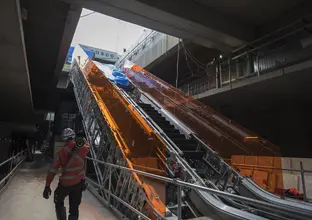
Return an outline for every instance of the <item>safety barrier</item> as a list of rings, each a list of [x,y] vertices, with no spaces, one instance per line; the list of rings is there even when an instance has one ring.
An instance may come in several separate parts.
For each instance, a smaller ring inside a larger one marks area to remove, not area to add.
[[[136,173],[136,174],[159,180],[168,183],[172,183],[178,187],[177,195],[178,201],[178,209],[177,216],[179,220],[181,219],[182,213],[182,186],[194,190],[199,190],[203,191],[225,198],[229,198],[233,200],[256,206],[257,207],[262,207],[274,210],[275,213],[280,213],[287,212],[288,210],[280,206],[262,201],[237,195],[222,191],[186,182],[182,181],[178,179],[174,179],[154,174],[117,165],[101,161],[93,158],[87,157],[87,159],[100,164],[107,166],[109,170],[115,168],[132,173]],[[126,202],[119,198],[111,192],[109,191],[111,184],[111,179],[109,176],[109,189],[106,189],[94,182],[93,183],[116,199],[127,206],[130,209],[139,215],[141,218],[149,220],[150,218],[126,203]],[[306,170],[301,170],[301,173],[306,172],[312,173],[312,171]],[[110,201],[107,201],[108,205],[110,205]],[[290,171],[295,171],[294,169]]]
[[[290,25],[242,47],[225,56],[222,55],[211,63],[206,65],[204,69],[206,73],[203,77],[190,83],[185,84],[179,88],[189,95],[196,95],[212,89],[218,89],[228,85],[232,89],[232,84],[247,78],[258,77],[269,72],[299,63],[312,58],[311,45],[311,37],[306,33],[306,29],[312,26],[312,22],[308,20],[312,17],[310,15],[305,22],[304,19],[297,21]],[[299,39],[294,40],[294,36],[299,37]]]
[[[12,178],[15,172],[24,161],[26,157],[24,154],[25,152],[25,150],[9,158],[1,163],[0,162],[0,167],[1,167],[9,162],[11,162],[9,170],[9,173],[4,177],[0,180],[0,190],[2,190],[5,185],[7,180],[9,181],[10,179],[8,178]],[[14,163],[15,161],[16,165],[14,167]],[[17,159],[16,161],[14,160]]]
[[[312,176],[312,171],[310,170],[304,169],[304,164],[301,158],[295,158],[271,157],[251,156],[233,155],[230,162],[231,166],[240,171],[241,175],[247,176],[264,189],[270,192],[280,194],[282,197],[284,193],[280,190],[292,188],[295,188],[303,192],[303,199],[305,202],[309,202],[309,199],[312,199],[311,188],[308,189],[306,178],[307,177],[308,181]],[[301,169],[296,169],[282,168],[282,164],[288,164],[292,165],[293,163],[297,165]],[[304,159],[307,163],[312,162],[308,159]],[[298,181],[290,181],[298,178]],[[309,175],[305,177],[305,173]]]

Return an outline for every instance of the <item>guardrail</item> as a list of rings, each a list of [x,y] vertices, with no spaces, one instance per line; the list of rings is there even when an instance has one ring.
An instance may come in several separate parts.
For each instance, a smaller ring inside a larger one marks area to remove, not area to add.
[[[225,198],[229,198],[235,201],[242,202],[246,204],[252,205],[255,207],[260,207],[270,209],[275,213],[280,213],[287,212],[289,209],[274,204],[237,195],[222,191],[182,181],[178,179],[174,179],[154,174],[138,170],[132,169],[122,166],[101,161],[93,158],[87,157],[87,159],[100,164],[104,165],[108,167],[110,174],[112,168],[115,168],[132,173],[135,173],[144,176],[159,180],[167,183],[171,183],[177,186],[177,191],[178,207],[177,216],[179,220],[182,219],[182,187],[184,187],[195,190],[199,190],[203,191]],[[111,176],[109,176],[109,184],[108,189],[106,189],[90,179],[88,179],[94,183],[101,189],[117,200],[122,203],[134,212],[143,219],[150,220],[148,217],[115,195],[110,191],[111,187]],[[300,172],[302,173],[307,172],[311,173],[312,171],[308,170],[304,170],[301,163],[301,168]],[[298,171],[298,170],[285,169],[285,170]],[[109,207],[110,205],[110,201],[107,201]]]
[[[312,58],[311,41],[310,35],[306,33],[306,29],[311,27],[312,23],[298,21],[291,26],[289,26],[272,35],[267,35],[270,37],[270,41],[268,37],[260,39],[234,51],[226,56],[221,56],[212,63],[206,66],[204,70],[207,74],[205,76],[190,83],[185,84],[179,88],[191,96],[199,94],[209,90],[221,88],[225,86],[230,86],[232,89],[232,84],[247,78],[258,77],[269,72],[296,64]]]
[[[14,173],[24,161],[26,157],[24,154],[25,152],[25,150],[11,157],[4,161],[0,164],[0,167],[9,162],[12,161],[10,165],[10,169],[8,174],[3,178],[0,181],[0,190],[4,187],[5,183],[6,180],[13,176]],[[15,160],[16,164],[13,168],[13,163],[15,158],[19,158],[18,159],[16,162]]]
[[[292,169],[282,168],[263,166],[252,165],[242,164],[232,164],[233,167],[238,168],[244,168],[251,169],[256,171],[259,170],[259,171],[263,170],[267,170],[274,171],[274,170],[281,171],[281,172],[285,171],[293,173],[300,173],[302,192],[303,190],[303,200],[306,202],[310,202],[308,197],[307,196],[307,190],[305,178],[305,173],[307,173],[312,174],[312,170],[305,170],[302,161],[300,161],[300,169]],[[283,195],[280,197],[284,199],[284,195]]]

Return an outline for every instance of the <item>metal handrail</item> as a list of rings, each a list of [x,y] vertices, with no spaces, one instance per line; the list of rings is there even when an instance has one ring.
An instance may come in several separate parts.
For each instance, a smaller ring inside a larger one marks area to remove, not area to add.
[[[130,209],[137,214],[143,218],[143,219],[150,220],[150,218],[149,218],[145,215],[133,207],[123,200],[118,197],[107,189],[106,189],[91,179],[87,177],[86,176],[87,181],[89,181],[96,185],[107,193],[114,198],[120,202],[128,208]]]
[[[279,168],[275,167],[261,166],[254,165],[244,164],[234,164],[236,163],[232,164],[235,168],[235,166],[244,167],[248,167],[262,169],[277,170],[285,171],[296,172],[312,173],[312,170],[301,170],[295,169]]]
[[[9,173],[0,181],[0,185],[4,183],[6,179],[8,179],[16,170],[24,161],[26,157],[25,155],[21,160],[10,172],[11,173]]]
[[[22,151],[16,155],[11,157],[4,161],[0,163],[0,167],[3,166],[3,165],[17,157],[24,152],[26,152],[24,151],[26,150]]]
[[[253,44],[272,34],[269,34],[235,50],[228,54],[223,58],[217,59],[217,62],[214,63],[216,71],[214,72],[216,83],[216,87],[212,88],[206,88],[200,85],[205,81],[209,81],[204,78],[183,85],[180,89],[185,92],[189,92],[189,95],[196,95],[201,93],[215,88],[218,89],[224,86],[230,84],[231,87],[233,82],[237,80],[247,77],[258,76],[262,73],[270,69],[275,70],[281,68],[281,67],[277,65],[266,67],[260,70],[259,61],[259,55],[256,56],[252,64],[255,69],[251,72],[247,72],[251,70],[249,70],[245,73],[246,75],[242,77],[238,76],[234,79],[231,78],[233,74],[231,70],[231,62],[234,62],[234,65],[236,65],[234,61],[235,61],[242,57],[247,57],[251,54],[256,54],[261,49],[269,46],[280,40],[288,38],[300,32],[304,31],[307,27],[311,27],[312,23],[305,23],[300,27],[289,31],[283,35],[276,37],[273,39],[256,46],[252,47],[249,46]],[[299,22],[302,22],[302,19],[297,20],[297,21],[290,25],[280,29],[281,30],[290,27]],[[228,72],[228,81],[222,81],[223,76]],[[285,66],[290,65],[293,61],[284,62]],[[297,60],[300,61],[301,57]],[[269,53],[265,55],[270,55]],[[309,15],[310,18],[312,15]],[[242,73],[242,70],[239,71]]]
[[[121,57],[120,58],[116,63],[115,66],[118,67],[119,67],[120,63],[121,65],[123,61],[136,52],[140,50],[147,41],[151,39],[157,34],[160,32],[155,31],[151,31],[147,36],[140,41],[138,43],[134,44],[133,48],[132,48]]]
[[[144,176],[156,179],[165,182],[174,184],[178,186],[178,190],[182,190],[182,187],[186,187],[194,190],[198,190],[207,192],[224,198],[231,198],[231,199],[246,203],[246,204],[257,205],[261,207],[270,208],[270,209],[274,208],[276,212],[280,212],[281,213],[289,211],[289,207],[283,207],[275,204],[269,203],[263,201],[257,200],[250,198],[237,195],[226,192],[213,189],[207,187],[194,184],[179,180],[180,179],[174,179],[167,177],[161,176],[154,174],[138,170],[132,169],[122,166],[105,162],[92,158],[88,157],[86,158],[88,159],[98,163],[108,166],[111,170],[111,168],[115,168]],[[182,208],[181,203],[181,192],[177,192],[178,198],[178,216],[180,217],[181,209]]]

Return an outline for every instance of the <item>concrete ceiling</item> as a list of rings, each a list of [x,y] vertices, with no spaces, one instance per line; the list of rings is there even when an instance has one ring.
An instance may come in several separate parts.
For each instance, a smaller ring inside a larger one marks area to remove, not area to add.
[[[2,0],[0,8],[0,26],[2,27],[0,30],[0,72],[1,70],[0,79],[0,100],[1,104],[0,115],[2,121],[7,120],[20,120],[25,121],[29,116],[33,114],[32,97],[30,86],[29,73],[26,59],[26,52],[22,27],[21,23],[22,23],[21,13],[18,1],[6,0]]]
[[[81,12],[81,7],[59,1],[53,0],[42,1],[36,0],[5,0],[0,2],[0,22],[1,26],[0,35],[0,101],[2,106],[0,110],[0,121],[13,123],[32,124],[38,123],[44,119],[43,114],[49,111],[53,111],[57,108],[60,98],[63,94],[61,90],[56,89],[58,74],[54,73],[60,73],[73,35]]]
[[[260,25],[271,20],[280,16],[280,15],[296,6],[306,0],[216,0],[192,0],[195,2],[203,6],[213,10],[221,14],[232,17],[234,19],[240,20],[242,22],[251,24],[256,25]]]
[[[59,75],[78,21],[82,7],[89,8],[98,12],[134,23],[198,43],[205,46],[223,51],[228,51],[249,41],[254,38],[254,24],[259,24],[292,7],[302,1],[280,0],[271,1],[265,0],[237,0],[239,5],[235,7],[220,7],[224,4],[232,2],[231,0],[223,0],[217,1],[185,0],[182,5],[180,0],[161,0],[157,1],[151,0],[31,0],[2,0],[0,4],[0,24],[4,27],[0,31],[0,68],[1,72],[0,85],[0,99],[2,106],[0,113],[1,120],[30,120],[34,115],[34,111],[52,111],[56,110],[62,94],[56,87]],[[242,20],[249,20],[249,22],[242,22]]]
[[[27,57],[30,75],[30,79],[33,96],[34,107],[36,111],[56,111],[58,103],[60,99],[61,91],[56,88],[57,82],[63,66],[67,53],[69,47],[81,13],[81,7],[74,4],[69,4],[61,1],[51,0],[47,0],[43,1],[39,0],[21,0],[21,6],[23,10],[27,11],[27,17],[23,21],[23,28],[25,35],[25,43],[28,57]]]
[[[253,31],[252,27],[235,21],[235,19],[228,19],[211,10],[207,11],[207,8],[199,6],[190,0],[185,0],[182,5],[180,1],[174,0],[170,1],[164,0],[160,1],[148,0],[113,0],[91,0],[89,1],[80,1],[83,7],[117,18],[159,31],[174,36],[185,39],[189,39],[197,43],[207,47],[219,49],[223,51],[230,51],[234,48],[244,44],[253,38]],[[69,2],[76,2],[72,0],[63,0]]]
[[[176,81],[177,65],[177,46],[170,51],[165,55],[163,55],[163,59],[158,59],[154,62],[147,66],[146,69],[158,77],[175,86]],[[179,56],[179,62],[178,66],[179,72],[178,80],[180,85],[184,82],[191,79],[198,79],[194,74],[198,74],[199,70],[202,74],[203,69],[199,68],[197,64],[189,57],[186,59],[184,50],[181,45]],[[193,43],[189,43],[185,42],[185,46],[188,50],[199,62],[203,63],[207,63],[212,60],[220,54],[217,50],[204,47]]]

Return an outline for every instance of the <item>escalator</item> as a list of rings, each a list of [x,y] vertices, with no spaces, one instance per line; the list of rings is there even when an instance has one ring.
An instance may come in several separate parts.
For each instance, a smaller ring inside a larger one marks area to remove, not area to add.
[[[179,130],[175,129],[173,125],[171,125],[169,121],[168,121],[149,104],[141,103],[139,103],[139,105],[152,119],[164,132],[178,147],[180,149],[187,160],[196,160],[200,159],[204,156],[205,152],[203,151],[197,151],[197,141],[189,139],[186,139],[185,135],[180,134]]]
[[[205,150],[198,150],[198,145],[197,140],[193,139],[187,139],[185,135],[181,134],[179,130],[174,127],[170,122],[149,104],[143,103],[137,104],[142,108],[145,113],[160,127],[165,134],[178,148],[182,153],[184,159],[189,163],[187,164],[195,165],[194,162],[202,159],[205,154]],[[211,218],[216,219],[266,219],[259,216],[254,215],[250,213],[239,210],[226,205],[219,199],[209,194],[210,193],[195,191],[188,191],[188,198],[186,198],[186,204],[193,204],[196,208],[198,212]],[[205,171],[199,167],[195,167],[195,172],[200,175],[204,175]],[[176,178],[181,178],[178,174],[172,177]],[[184,217],[185,219],[188,215],[184,213]]]
[[[249,196],[242,193],[243,189],[260,199],[274,203],[269,199],[265,200],[253,187],[247,188],[243,177],[225,162],[215,150],[219,146],[223,154],[231,154],[235,149],[239,152],[251,151],[258,152],[259,142],[244,146],[240,146],[238,135],[224,134],[228,131],[231,132],[239,130],[220,122],[220,118],[212,115],[214,121],[203,124],[208,119],[194,103],[184,102],[185,97],[168,90],[169,86],[163,84],[159,86],[160,80],[149,77],[140,70],[135,72],[130,69],[123,70],[131,82],[131,89],[120,86],[106,77],[107,72],[112,71],[108,68],[102,68],[88,57],[79,46],[76,46],[73,57],[74,61],[71,73],[74,90],[79,109],[83,117],[84,129],[91,146],[91,155],[95,159],[127,167],[179,179],[196,184],[240,195]],[[99,195],[112,204],[118,210],[130,219],[137,219],[137,215],[119,202],[111,198],[106,192],[109,186],[107,180],[109,175],[114,183],[109,190],[129,204],[152,219],[177,219],[177,206],[176,189],[173,184],[164,184],[150,178],[145,178],[139,175],[132,175],[117,169],[112,171],[94,162],[98,183],[104,187],[99,188]],[[309,219],[312,215],[308,205],[301,205],[293,210],[278,200],[274,204],[281,204],[281,209],[274,214],[275,207],[269,210],[264,207],[256,207],[252,204],[238,203],[230,199],[220,198],[209,193],[196,190],[183,189],[182,215],[183,219],[208,216],[214,219],[295,219]],[[277,148],[265,145],[260,152],[273,152]],[[216,145],[214,150],[206,141],[207,136]],[[221,144],[217,141],[221,133],[224,140]],[[227,152],[225,147],[234,147]],[[262,195],[269,198],[274,195]],[[207,124],[210,130],[206,132]],[[202,134],[207,134],[204,139]],[[197,116],[196,111],[201,118]]]
[[[163,113],[165,111],[172,115],[167,117],[170,122],[173,117],[175,121],[179,121],[180,127],[187,127],[191,131],[189,135],[192,139],[198,141],[197,151],[200,156],[204,150],[206,154],[201,159],[204,163],[204,167],[200,166],[195,169],[198,175],[203,179],[208,181],[208,185],[216,185],[220,190],[225,191],[230,188],[234,190],[237,194],[270,203],[276,207],[281,208],[280,214],[290,219],[309,219],[312,215],[312,205],[309,203],[286,199],[282,199],[262,189],[250,179],[242,176],[226,162],[222,159],[234,154],[252,155],[276,156],[280,155],[278,147],[269,142],[258,137],[253,133],[238,125],[206,106],[183,93],[145,70],[134,64],[126,63],[124,71],[134,85],[142,91],[152,100],[156,103]],[[193,167],[197,165],[194,161],[187,161]],[[208,171],[211,175],[200,175]],[[246,141],[250,136],[253,141]],[[232,178],[232,183],[227,182]],[[268,213],[272,210],[264,210]]]
[[[249,179],[243,177],[240,187],[238,191],[240,195],[263,200],[282,207],[283,208],[278,215],[274,214],[272,216],[272,210],[262,207],[262,210],[249,207],[243,205],[244,208],[252,210],[253,213],[258,213],[270,219],[287,219],[291,218],[296,219],[308,219],[311,214],[311,205],[289,200],[283,200],[269,193],[262,189]],[[206,178],[205,173],[208,171],[194,162],[195,161],[201,161],[205,155],[205,151],[199,148],[199,144],[196,138],[187,139],[185,135],[181,134],[179,130],[176,128],[150,104],[143,103],[139,103],[139,105],[164,132],[176,145],[182,153],[182,156],[196,173],[201,178]],[[213,209],[218,209],[222,207],[226,210],[230,209],[232,213],[235,213],[241,211],[224,205],[221,200],[214,200],[215,198],[207,193],[203,193],[192,191],[189,194],[189,198],[194,205],[198,208],[201,213],[219,219],[228,219],[228,215],[223,216],[224,213],[219,213],[214,216],[212,211],[216,211]],[[245,218],[238,214],[236,215],[232,214],[229,219],[235,219],[237,217],[241,219]],[[212,210],[210,206],[203,205],[211,203],[208,201],[214,201],[210,204],[220,204],[213,208]],[[255,219],[260,217],[256,216],[246,216],[246,220],[251,218]],[[233,204],[233,201],[226,200],[227,203]],[[214,180],[212,178],[209,184],[213,184]],[[227,187],[223,185],[221,188],[225,189]],[[235,204],[239,207],[243,206]]]

